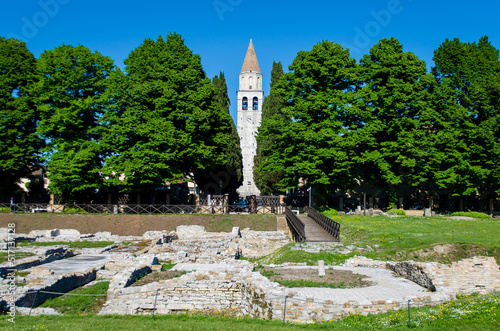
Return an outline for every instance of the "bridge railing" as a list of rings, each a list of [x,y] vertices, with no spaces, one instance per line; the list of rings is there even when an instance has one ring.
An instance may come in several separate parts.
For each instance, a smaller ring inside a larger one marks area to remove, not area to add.
[[[309,208],[307,212],[309,217],[315,221],[318,224],[335,238],[340,241],[340,224],[331,219],[325,215],[319,212],[312,208]]]
[[[286,218],[291,227],[295,230],[294,237],[299,240],[297,241],[303,242],[306,240],[305,231],[305,226],[304,224],[289,207],[285,207],[285,212]]]

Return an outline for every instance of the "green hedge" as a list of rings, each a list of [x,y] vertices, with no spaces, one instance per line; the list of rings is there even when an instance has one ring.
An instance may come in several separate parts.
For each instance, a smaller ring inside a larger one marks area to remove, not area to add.
[[[476,212],[455,212],[446,216],[463,216],[477,218],[486,219],[490,218],[490,215],[484,213]]]
[[[387,213],[392,212],[396,214],[397,215],[401,216],[405,216],[406,214],[404,210],[400,209],[391,209],[387,211]]]
[[[320,207],[316,209],[318,210],[318,211],[328,216],[334,216],[338,215],[338,211],[336,209],[325,207]]]

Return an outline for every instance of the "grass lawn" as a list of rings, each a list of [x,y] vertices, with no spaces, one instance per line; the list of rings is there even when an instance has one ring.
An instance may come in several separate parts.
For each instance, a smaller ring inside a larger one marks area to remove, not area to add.
[[[324,251],[316,253],[290,249],[295,243],[287,245],[263,258],[249,260],[262,264],[279,264],[287,262],[304,262],[308,265],[317,265],[317,260],[324,260],[326,265],[340,265],[347,259],[356,255],[362,255],[372,259],[398,261],[410,260],[449,263],[473,256],[493,256],[500,264],[500,219],[484,219],[462,220],[447,218],[400,216],[396,217],[380,216],[359,216],[343,215],[339,216],[327,215],[341,225],[340,240],[344,245],[354,245],[358,247],[365,247],[369,245],[374,251],[353,252],[344,254],[334,254]],[[451,245],[446,253],[436,253],[432,248],[437,245]]]
[[[78,288],[64,295],[50,299],[44,302],[40,307],[49,307],[57,309],[60,313],[75,313],[79,314],[84,313],[95,313],[99,312],[106,300],[106,295],[109,285],[109,281],[102,281],[88,287],[82,288]]]
[[[326,265],[338,265],[344,263],[346,259],[360,254],[354,252],[347,254],[334,254],[323,251],[317,253],[300,250],[291,250],[291,248],[297,244],[291,243],[293,244],[288,244],[268,255],[261,258],[245,258],[243,255],[242,259],[246,259],[252,262],[255,262],[262,265],[273,264],[282,264],[287,262],[298,263],[305,263],[310,266],[318,264],[318,260],[323,260]]]
[[[400,238],[402,247],[410,247],[417,248],[439,243],[454,243],[461,242],[492,247],[500,247],[500,219],[485,219],[463,220],[447,218],[401,216],[396,217],[378,216],[329,216],[341,224],[341,241],[359,244],[379,245],[384,248],[398,247]]]
[[[15,252],[14,256],[11,252],[10,258],[14,257],[17,259],[15,260],[20,259],[26,257],[35,255],[33,253],[25,252]],[[0,252],[0,264],[1,264],[8,261],[9,255],[7,252]]]
[[[93,314],[85,315],[45,316],[39,317],[17,316],[13,325],[7,322],[8,316],[0,316],[0,324],[7,330],[149,330],[157,329],[162,330],[305,330],[329,329],[340,330],[408,330],[408,314],[406,309],[381,314],[364,316],[360,315],[351,315],[338,321],[310,324],[283,324],[281,320],[266,321],[258,319],[195,315],[156,315],[154,319],[150,316],[97,316]],[[411,308],[411,329],[420,330],[496,330],[500,329],[500,297],[491,295],[472,296],[430,307]]]
[[[471,250],[471,245],[476,246],[476,255],[486,255],[495,256],[499,262],[500,256],[500,219],[484,219],[464,220],[445,218],[401,216],[397,217],[377,216],[373,217],[353,216],[332,216],[330,217],[341,224],[341,241],[346,244],[380,246],[375,252],[363,254],[368,257],[379,259],[390,259],[399,256],[399,259],[413,259],[417,258],[411,253],[418,250],[426,249],[439,244],[463,244],[463,250]],[[456,252],[456,258],[461,259],[460,252]],[[463,257],[468,257],[467,252],[463,251]],[[445,260],[439,262],[450,262]]]

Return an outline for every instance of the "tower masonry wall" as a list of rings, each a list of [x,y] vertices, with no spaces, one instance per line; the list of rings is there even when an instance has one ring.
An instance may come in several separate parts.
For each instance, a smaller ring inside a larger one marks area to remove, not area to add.
[[[254,158],[257,146],[256,138],[257,132],[261,122],[262,110],[262,102],[264,94],[262,90],[245,90],[241,91],[238,91],[238,109],[237,128],[240,139],[240,145],[242,153],[243,171],[243,184],[238,191],[241,197],[252,195],[260,195],[260,192],[256,186],[253,176]],[[243,105],[242,101],[245,96],[248,100],[248,105],[247,110],[243,110]],[[257,110],[253,110],[253,98],[258,97],[258,103]]]
[[[242,197],[253,195],[260,195],[260,192],[256,186],[253,176],[254,160],[256,153],[257,144],[256,139],[257,132],[261,122],[264,93],[262,86],[262,77],[253,45],[252,40],[250,42],[239,78],[239,89],[237,92],[237,129],[240,139],[240,145],[242,154],[243,172],[243,184],[238,190],[239,195]],[[243,102],[246,97],[246,104]]]

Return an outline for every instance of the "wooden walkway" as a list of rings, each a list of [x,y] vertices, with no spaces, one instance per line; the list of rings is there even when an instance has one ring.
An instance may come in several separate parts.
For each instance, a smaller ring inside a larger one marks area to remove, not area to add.
[[[305,215],[297,215],[301,222],[303,222],[305,226],[305,234],[306,238],[305,242],[334,242],[339,241],[331,235],[319,225],[312,219]]]

